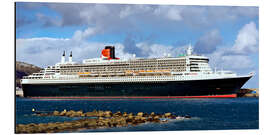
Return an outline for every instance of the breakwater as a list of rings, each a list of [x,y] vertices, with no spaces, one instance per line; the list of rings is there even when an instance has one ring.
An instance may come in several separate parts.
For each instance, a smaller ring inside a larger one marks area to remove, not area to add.
[[[49,123],[44,123],[36,124],[32,123],[28,124],[17,124],[16,127],[16,133],[50,133],[68,131],[72,131],[82,129],[89,129],[106,128],[130,126],[134,126],[140,124],[149,122],[158,123],[163,123],[173,119],[177,119],[179,120],[192,118],[189,116],[176,116],[169,112],[162,114],[156,114],[155,112],[151,112],[150,114],[142,112],[139,112],[136,114],[118,111],[114,113],[110,111],[98,111],[94,110],[91,112],[85,112],[85,114],[82,110],[78,111],[70,110],[71,111],[64,110],[60,112],[59,111],[47,112],[39,112],[34,110],[36,109],[33,109],[34,115],[41,116],[39,117],[48,116],[71,117],[79,117],[82,119],[77,120],[61,122]]]

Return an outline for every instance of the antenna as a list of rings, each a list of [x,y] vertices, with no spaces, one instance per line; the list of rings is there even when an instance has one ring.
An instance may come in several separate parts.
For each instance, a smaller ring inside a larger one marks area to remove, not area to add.
[[[186,52],[187,55],[192,55],[192,51],[193,51],[191,44],[189,44],[187,49]]]

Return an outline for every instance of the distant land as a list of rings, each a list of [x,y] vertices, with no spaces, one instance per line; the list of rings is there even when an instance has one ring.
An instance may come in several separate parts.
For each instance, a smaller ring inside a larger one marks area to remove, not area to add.
[[[36,72],[38,72],[42,69],[40,67],[30,64],[24,62],[16,61],[16,87],[21,87],[20,80],[20,78],[21,80],[23,76],[26,76]]]

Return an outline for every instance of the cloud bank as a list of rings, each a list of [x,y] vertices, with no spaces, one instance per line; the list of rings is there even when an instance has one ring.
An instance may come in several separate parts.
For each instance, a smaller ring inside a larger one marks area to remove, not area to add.
[[[225,68],[234,70],[249,69],[254,69],[255,67],[254,61],[252,61],[251,56],[253,54],[258,53],[259,44],[258,39],[259,35],[258,31],[254,22],[250,22],[250,23],[244,25],[239,31],[233,46],[229,48],[220,48],[215,51],[211,54],[207,55],[214,60],[210,63],[213,65],[220,68]],[[218,64],[213,64],[216,63]]]
[[[180,45],[177,47],[169,45],[144,42],[136,43],[130,39],[126,39],[123,43],[119,43],[111,44],[99,42],[89,42],[84,38],[95,33],[95,29],[89,29],[89,28],[83,31],[76,31],[73,37],[69,39],[53,38],[41,38],[19,39],[16,40],[16,59],[23,61],[33,63],[39,66],[52,65],[59,61],[63,50],[73,51],[73,55],[75,60],[80,61],[83,59],[90,58],[99,57],[101,51],[105,45],[116,45],[116,55],[123,59],[131,58],[134,53],[138,56],[138,54],[144,57],[152,58],[159,57],[164,57],[164,55],[178,56],[179,54],[183,54],[185,49],[186,49],[187,45]],[[198,40],[195,48],[210,58],[210,64],[215,67],[233,70],[250,69],[254,68],[254,64],[249,55],[252,53],[258,53],[258,31],[254,22],[249,23],[244,25],[239,31],[233,46],[230,48],[217,48],[217,46],[221,41],[221,36],[219,35],[217,30],[215,30],[208,32],[200,38]],[[203,48],[207,48],[204,51]]]

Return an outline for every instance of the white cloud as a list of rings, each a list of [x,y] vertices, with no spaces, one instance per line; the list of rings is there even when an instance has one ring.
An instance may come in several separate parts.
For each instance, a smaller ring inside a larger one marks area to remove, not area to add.
[[[17,39],[16,42],[16,60],[19,61],[27,62],[38,66],[44,67],[49,65],[53,65],[60,61],[63,51],[65,50],[68,55],[71,50],[73,53],[73,58],[76,62],[80,62],[84,59],[91,58],[95,58],[100,57],[102,49],[107,45],[114,45],[116,48],[116,56],[121,58],[124,59],[131,58],[133,54],[131,54],[124,52],[124,45],[123,45],[119,43],[113,44],[94,42],[87,42],[83,40],[77,42],[77,44],[74,44],[74,41],[70,39],[52,38],[29,38],[27,39]]]
[[[72,39],[76,41],[80,41],[85,40],[85,39],[98,33],[100,31],[95,27],[91,27],[87,28],[87,29],[83,31],[79,30],[75,31],[74,35],[73,35]]]
[[[69,39],[65,39],[47,38],[31,38],[29,39],[16,39],[16,60],[27,62],[40,66],[46,66],[46,64],[50,64],[55,62],[58,61],[57,58],[59,58],[59,60],[63,50],[68,46],[70,41]]]
[[[207,55],[209,57],[210,61],[209,60],[210,65],[214,68],[215,67],[219,69],[232,70],[249,70],[253,69],[255,65],[250,56],[246,55],[229,54],[225,53],[230,49],[226,48],[221,48],[211,54]]]
[[[250,23],[244,25],[239,31],[234,44],[231,48],[218,48],[217,50],[207,56],[211,57],[210,58],[210,64],[215,67],[222,68],[226,68],[232,70],[240,70],[253,69],[256,61],[252,61],[250,54],[259,52],[258,51],[258,31],[254,22],[250,22]]]
[[[222,64],[224,68],[231,69],[239,70],[244,69],[249,69],[253,67],[254,67],[254,65],[249,56],[241,55],[229,55],[227,56],[222,56],[221,59],[221,66]]]
[[[84,39],[80,40],[74,44],[74,39],[49,38],[43,37],[45,38],[40,38],[18,39],[16,41],[16,60],[31,63],[43,67],[50,65],[54,65],[56,63],[60,61],[62,53],[65,49],[67,54],[71,51],[73,52],[73,60],[79,62],[83,60],[83,59],[100,57],[102,49],[107,45],[111,45],[115,46],[116,50],[116,57],[119,57],[121,59],[127,59],[133,57],[131,53],[125,52],[125,46],[120,43],[108,44],[110,43],[92,42],[86,42]],[[151,58],[164,57],[164,54],[168,55],[175,56],[183,52],[186,46],[179,47],[175,47],[167,45],[157,44],[149,44],[142,42],[135,45],[146,55],[144,56]]]
[[[249,22],[251,23],[246,24],[239,32],[235,41],[235,43],[233,47],[232,46],[232,51],[238,53],[242,54],[245,53],[253,53],[258,51],[258,41],[259,35],[258,31],[254,22]]]
[[[137,47],[141,49],[142,53],[143,54],[147,56],[149,58],[157,58],[167,56],[169,53],[172,57],[176,57],[180,54],[183,54],[185,50],[187,47],[187,45],[182,45],[178,47],[174,47],[170,45],[154,44],[150,44],[143,42],[136,44]]]
[[[182,7],[170,6],[160,6],[154,10],[154,15],[159,16],[157,17],[162,17],[169,20],[177,21],[181,21],[182,19],[181,13],[182,9]]]

